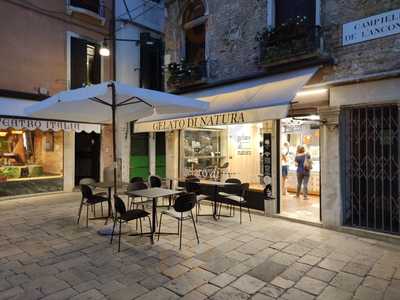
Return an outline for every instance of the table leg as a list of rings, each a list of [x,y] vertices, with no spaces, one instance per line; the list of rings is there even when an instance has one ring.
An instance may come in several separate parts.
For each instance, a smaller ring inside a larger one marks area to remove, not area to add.
[[[157,205],[157,198],[153,198],[152,213],[152,220],[151,237],[151,242],[153,245],[154,241],[154,236],[156,224]]]
[[[214,220],[217,220],[217,200],[218,192],[218,188],[215,184],[214,189],[214,201],[213,216]]]

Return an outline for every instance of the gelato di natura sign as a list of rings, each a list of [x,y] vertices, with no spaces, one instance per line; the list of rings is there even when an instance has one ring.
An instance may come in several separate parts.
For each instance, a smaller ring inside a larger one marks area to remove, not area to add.
[[[400,9],[398,9],[387,12],[348,23],[343,25],[342,42],[344,46],[384,37],[400,33]]]

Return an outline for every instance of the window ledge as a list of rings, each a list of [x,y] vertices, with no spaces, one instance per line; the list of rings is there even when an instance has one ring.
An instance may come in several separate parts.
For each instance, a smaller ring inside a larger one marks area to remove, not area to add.
[[[100,21],[101,25],[104,25],[106,21],[105,17],[103,17],[96,13],[87,9],[82,8],[74,6],[68,5],[67,6],[67,13],[70,15],[74,14],[72,13],[77,13],[87,15],[91,17]]]

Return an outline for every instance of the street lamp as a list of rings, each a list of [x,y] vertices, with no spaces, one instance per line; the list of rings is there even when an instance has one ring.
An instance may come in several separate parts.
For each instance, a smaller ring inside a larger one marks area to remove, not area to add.
[[[106,57],[110,56],[110,49],[109,49],[107,41],[111,40],[113,39],[104,39],[104,40],[100,48],[99,53],[102,56]],[[115,41],[134,42],[136,43],[136,46],[139,46],[141,41],[136,39],[122,39],[116,38],[118,39],[114,39]],[[152,41],[146,41],[145,44],[148,45],[154,45],[154,42]]]

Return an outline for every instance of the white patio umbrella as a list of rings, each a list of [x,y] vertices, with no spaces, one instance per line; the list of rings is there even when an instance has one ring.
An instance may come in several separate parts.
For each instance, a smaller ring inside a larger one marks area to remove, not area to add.
[[[118,114],[118,118],[125,121],[133,121],[155,114],[168,114],[180,112],[190,112],[203,111],[208,108],[208,103],[204,101],[151,90],[134,87],[113,81],[82,88],[65,91],[59,93],[45,100],[31,106],[24,110],[28,116],[54,120],[64,120],[80,122],[87,122],[112,124],[112,128],[114,171],[114,193],[117,193],[116,150],[116,114]]]

